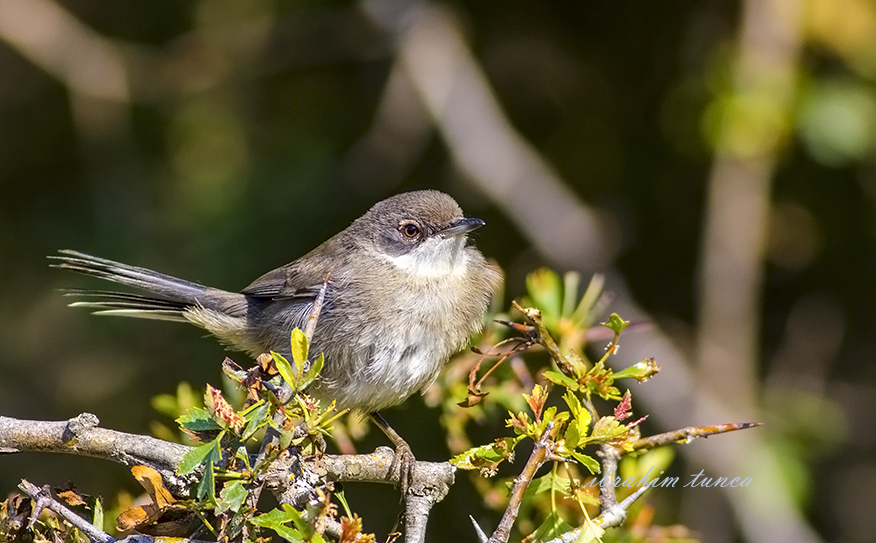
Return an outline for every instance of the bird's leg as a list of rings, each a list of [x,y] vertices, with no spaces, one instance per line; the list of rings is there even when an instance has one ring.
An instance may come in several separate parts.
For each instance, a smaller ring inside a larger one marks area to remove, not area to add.
[[[389,424],[377,411],[369,414],[371,419],[384,433],[392,442],[395,447],[395,453],[389,474],[390,477],[397,476],[399,482],[399,486],[404,500],[412,482],[413,471],[416,460],[409,445]]]

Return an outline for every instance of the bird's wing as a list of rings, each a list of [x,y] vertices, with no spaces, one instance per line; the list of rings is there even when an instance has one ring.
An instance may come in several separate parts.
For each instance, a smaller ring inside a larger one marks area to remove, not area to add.
[[[315,298],[327,277],[306,277],[313,274],[301,274],[294,263],[289,265],[278,268],[267,273],[257,279],[241,291],[244,295],[263,298],[279,299],[302,298]]]

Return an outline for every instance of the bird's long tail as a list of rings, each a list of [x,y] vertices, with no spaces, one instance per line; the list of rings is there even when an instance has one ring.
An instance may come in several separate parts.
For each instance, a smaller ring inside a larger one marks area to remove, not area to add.
[[[86,297],[91,299],[71,303],[70,306],[92,308],[96,314],[102,314],[184,322],[191,321],[182,314],[188,309],[200,307],[207,298],[208,287],[192,282],[166,275],[144,268],[136,267],[70,250],[60,250],[58,255],[48,256],[54,262],[51,267],[68,270],[105,279],[113,282],[147,291],[155,296],[108,291],[92,290],[66,290],[66,295]]]

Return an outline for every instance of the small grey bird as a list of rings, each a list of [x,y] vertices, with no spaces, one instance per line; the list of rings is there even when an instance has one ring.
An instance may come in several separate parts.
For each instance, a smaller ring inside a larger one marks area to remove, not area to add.
[[[400,449],[407,446],[376,412],[398,404],[433,381],[448,358],[465,346],[471,334],[479,329],[500,274],[477,249],[467,243],[467,233],[485,224],[480,219],[466,218],[453,198],[439,191],[427,190],[400,194],[379,202],[351,225],[299,259],[263,275],[239,293],[228,292],[132,266],[64,249],[53,265],[147,291],[149,295],[96,291],[82,293],[99,299],[70,304],[97,309],[96,313],[191,323],[206,330],[232,348],[255,356],[270,351],[290,356],[290,333],[295,326],[303,329],[323,282],[328,278],[324,304],[313,334],[310,352],[326,354],[324,370],[307,392],[322,400],[336,400],[339,407],[368,412]]]

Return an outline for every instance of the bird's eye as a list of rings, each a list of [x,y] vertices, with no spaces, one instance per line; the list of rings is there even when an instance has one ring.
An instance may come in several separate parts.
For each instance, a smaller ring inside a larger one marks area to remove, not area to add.
[[[420,228],[416,224],[408,222],[400,225],[399,229],[406,238],[412,239],[418,237],[420,234]]]

